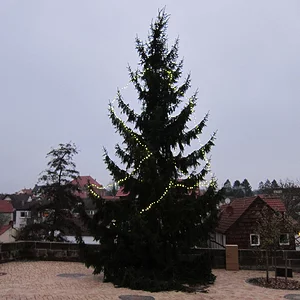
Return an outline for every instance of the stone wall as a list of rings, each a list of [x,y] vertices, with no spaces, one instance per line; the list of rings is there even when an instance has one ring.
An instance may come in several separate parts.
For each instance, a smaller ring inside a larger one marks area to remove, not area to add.
[[[5,243],[0,244],[0,263],[16,260],[41,260],[74,261],[82,261],[80,254],[79,247],[77,244],[67,243],[47,242],[29,241],[19,241],[21,242]],[[245,249],[239,249],[239,261],[240,269],[264,270],[264,262],[263,258],[264,254],[264,250],[257,250],[257,251]],[[208,252],[212,259],[212,264],[213,268],[219,268],[224,269],[226,266],[226,256],[225,249],[208,249],[205,248],[201,249],[193,249],[193,257]],[[290,250],[285,251],[277,251],[277,266],[284,266],[285,262],[284,259],[284,252],[287,254],[288,266],[290,266],[296,271],[300,271],[300,251]],[[100,245],[88,245],[88,247],[97,249]],[[274,258],[270,258],[270,266],[274,265]]]
[[[4,243],[0,244],[0,262],[5,262],[15,260],[20,260],[24,259],[31,260],[42,260],[75,261],[81,261],[79,247],[77,244],[66,243],[50,242],[28,241],[19,241],[21,242],[8,243]],[[87,247],[100,247],[97,245],[90,245]]]

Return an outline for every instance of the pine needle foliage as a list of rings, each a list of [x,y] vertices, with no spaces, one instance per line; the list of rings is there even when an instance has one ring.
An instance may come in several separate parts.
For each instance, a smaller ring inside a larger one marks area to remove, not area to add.
[[[36,200],[32,202],[31,210],[33,215],[31,222],[21,230],[19,239],[34,240],[65,241],[64,234],[75,235],[81,242],[81,227],[73,218],[72,213],[80,204],[83,205],[82,200],[79,196],[80,188],[77,182],[80,173],[76,170],[76,166],[73,160],[75,155],[78,153],[76,145],[71,143],[65,144],[59,144],[58,148],[54,148],[46,155],[49,160],[47,166],[48,168],[42,173],[39,179],[40,186],[39,191],[40,195]]]
[[[168,47],[167,29],[169,17],[164,10],[160,10],[156,19],[151,25],[147,42],[136,39],[136,48],[140,61],[136,71],[129,67],[129,77],[136,91],[141,110],[139,114],[127,104],[118,90],[116,99],[118,107],[125,118],[124,121],[118,116],[111,102],[109,109],[109,116],[115,129],[123,139],[123,145],[116,144],[116,154],[126,168],[119,167],[105,149],[104,160],[113,178],[128,196],[119,201],[106,201],[102,199],[95,199],[98,210],[92,220],[87,221],[95,239],[100,241],[102,247],[96,252],[86,247],[85,257],[87,266],[93,266],[95,274],[104,271],[104,278],[118,286],[154,291],[176,289],[183,289],[183,283],[205,283],[213,281],[209,253],[192,260],[191,253],[193,247],[206,245],[209,235],[216,225],[218,212],[217,207],[222,195],[216,191],[216,183],[213,179],[204,194],[199,195],[199,184],[203,183],[209,170],[209,161],[204,159],[214,144],[215,134],[200,148],[185,154],[192,142],[198,139],[207,123],[208,115],[191,129],[189,125],[197,102],[197,92],[185,101],[186,93],[192,84],[190,75],[182,80],[183,61],[178,59],[178,38],[172,46]],[[178,112],[180,104],[184,104],[182,109]]]

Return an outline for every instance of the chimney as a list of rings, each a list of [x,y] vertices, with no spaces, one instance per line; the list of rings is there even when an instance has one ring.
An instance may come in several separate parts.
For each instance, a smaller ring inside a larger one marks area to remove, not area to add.
[[[232,206],[230,204],[227,208],[226,206],[226,213],[230,216],[233,214],[234,210]]]

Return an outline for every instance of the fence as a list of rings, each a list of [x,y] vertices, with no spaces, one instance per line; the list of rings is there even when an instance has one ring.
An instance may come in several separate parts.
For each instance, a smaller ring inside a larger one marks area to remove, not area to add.
[[[21,241],[17,242],[0,244],[0,263],[16,260],[43,260],[74,261],[78,262],[82,261],[78,244],[68,243],[49,242],[27,241]],[[249,249],[239,249],[239,263],[240,269],[247,269],[260,270],[264,269],[264,262],[262,258],[264,254],[264,250],[258,250],[254,251]],[[212,249],[202,248],[200,249],[194,249],[192,255],[195,256],[208,252],[212,259],[212,268],[226,268],[226,256],[225,249]],[[295,250],[288,250],[286,251],[289,266],[295,271],[300,271],[300,252]],[[277,251],[277,266],[284,266],[283,251]],[[100,245],[89,245],[87,246],[96,249]],[[275,262],[270,257],[270,266]]]

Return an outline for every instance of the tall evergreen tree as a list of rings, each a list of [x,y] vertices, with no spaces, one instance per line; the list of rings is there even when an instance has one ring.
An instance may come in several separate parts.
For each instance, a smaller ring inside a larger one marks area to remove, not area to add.
[[[269,179],[267,179],[264,185],[264,189],[266,190],[270,190],[271,188],[271,183]]]
[[[265,186],[263,182],[261,181],[260,180],[258,188],[258,192],[261,193],[265,190]]]
[[[82,202],[81,198],[77,196],[80,189],[76,181],[79,175],[74,162],[73,157],[78,153],[75,144],[68,143],[66,144],[59,144],[59,147],[53,149],[47,154],[47,158],[49,158],[48,167],[42,174],[39,180],[39,185],[40,201],[36,201],[32,203],[32,211],[34,216],[35,222],[26,226],[22,230],[19,238],[24,239],[45,240],[54,241],[65,240],[64,235],[65,232],[73,234],[81,241],[81,229],[79,225],[75,223],[71,213]]]
[[[250,184],[247,179],[246,180],[245,178],[241,184],[242,187],[244,191],[245,196],[251,196],[253,195],[252,188]]]
[[[279,188],[279,186],[276,180],[274,178],[273,181],[271,183],[271,188],[274,189]]]
[[[204,282],[212,280],[210,261],[207,257],[200,257],[193,261],[182,262],[183,253],[188,258],[193,247],[203,245],[216,225],[218,212],[217,205],[221,199],[221,194],[216,192],[216,182],[212,179],[205,194],[200,196],[197,192],[209,169],[209,162],[205,160],[205,155],[210,152],[215,140],[214,134],[203,146],[187,155],[185,154],[192,141],[197,139],[206,125],[207,116],[193,128],[189,129],[188,124],[196,106],[197,94],[192,95],[181,111],[177,112],[191,83],[190,75],[179,85],[183,64],[182,60],[178,62],[178,39],[169,49],[167,43],[167,33],[168,15],[161,10],[156,20],[151,26],[147,42],[136,39],[136,47],[140,60],[141,69],[134,71],[129,67],[130,78],[136,90],[141,107],[141,113],[136,112],[126,104],[119,91],[117,98],[118,107],[127,118],[125,122],[119,119],[111,103],[109,109],[111,122],[123,138],[124,148],[116,144],[116,152],[126,169],[120,168],[105,151],[105,162],[115,181],[121,185],[128,196],[126,200],[110,202],[97,199],[98,211],[94,216],[90,226],[96,239],[101,241],[100,253],[86,252],[86,264],[95,268],[94,273],[104,272],[105,279],[121,286],[156,291],[183,287],[180,283],[193,281]]]
[[[226,189],[232,189],[231,183],[229,179],[227,179],[226,182],[225,182],[223,187]]]
[[[239,180],[235,180],[234,184],[233,185],[233,189],[241,189],[241,184]]]
[[[227,179],[223,186],[224,197],[225,196],[232,196],[233,194],[232,186],[230,181],[231,180]]]
[[[234,184],[233,185],[233,196],[237,198],[241,198],[245,196],[245,194],[242,186],[239,180],[235,180]]]

